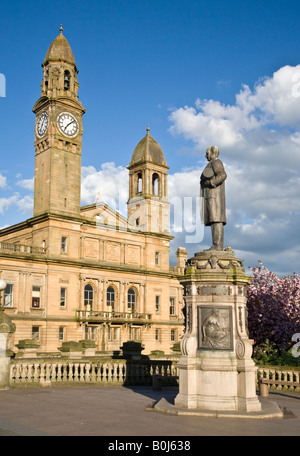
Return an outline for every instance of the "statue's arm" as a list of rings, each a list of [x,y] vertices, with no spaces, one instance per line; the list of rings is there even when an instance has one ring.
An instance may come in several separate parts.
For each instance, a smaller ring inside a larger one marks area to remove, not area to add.
[[[223,182],[224,182],[227,177],[227,175],[224,169],[223,163],[218,159],[217,159],[212,162],[212,166],[215,176],[215,177],[210,180],[210,184],[214,187],[219,185]]]

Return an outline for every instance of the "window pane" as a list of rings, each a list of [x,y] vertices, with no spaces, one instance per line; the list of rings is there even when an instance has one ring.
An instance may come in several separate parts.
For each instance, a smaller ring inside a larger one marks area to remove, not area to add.
[[[128,291],[128,309],[134,312],[136,307],[136,293],[134,289],[130,288]]]
[[[88,283],[85,287],[84,292],[84,304],[85,306],[90,305],[92,308],[93,304],[94,292],[93,287],[89,284]]]
[[[4,291],[4,306],[7,307],[13,307],[13,285],[8,283]]]
[[[61,307],[65,307],[66,305],[66,288],[61,288],[60,293],[60,305]]]
[[[159,252],[155,252],[155,265],[159,266],[160,264],[160,254]]]
[[[114,310],[115,302],[115,292],[114,288],[110,286],[110,287],[107,288],[107,306],[111,306],[112,308],[112,310]]]
[[[159,312],[160,310],[160,296],[156,296],[155,298],[155,302],[156,312]]]
[[[61,249],[62,253],[66,253],[67,251],[67,237],[62,237],[61,240]]]
[[[39,341],[40,339],[40,328],[35,326],[33,326],[32,329],[32,340]]]
[[[59,340],[62,341],[64,340],[64,329],[66,328],[62,327],[59,327]]]
[[[32,307],[37,308],[39,308],[41,303],[41,288],[36,286],[33,286],[32,289]]]
[[[173,316],[175,315],[175,298],[172,298],[171,296],[170,301],[170,315]]]

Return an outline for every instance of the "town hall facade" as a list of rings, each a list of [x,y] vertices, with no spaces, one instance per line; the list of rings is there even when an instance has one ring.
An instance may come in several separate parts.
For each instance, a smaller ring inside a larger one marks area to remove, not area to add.
[[[169,232],[168,167],[161,147],[151,135],[148,127],[144,136],[133,151],[128,168],[129,182],[128,219],[101,201],[81,208],[81,184],[82,120],[85,110],[78,98],[77,68],[72,50],[61,29],[60,33],[50,46],[43,63],[43,76],[40,97],[32,109],[36,116],[35,133],[34,217],[0,231],[0,277],[8,283],[3,295],[5,310],[15,324],[14,344],[23,339],[32,339],[38,342],[40,352],[56,352],[63,342],[94,339],[97,351],[108,352],[118,350],[128,340],[141,341],[146,355],[155,350],[171,353],[173,345],[178,342],[183,331],[183,299],[179,276],[183,274],[187,254],[184,248],[177,249],[177,266],[169,266],[169,246],[172,239]]]

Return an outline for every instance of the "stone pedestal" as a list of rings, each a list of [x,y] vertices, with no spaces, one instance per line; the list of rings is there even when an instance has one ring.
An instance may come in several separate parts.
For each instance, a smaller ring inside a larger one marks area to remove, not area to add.
[[[31,339],[21,339],[23,340],[19,340],[18,344],[15,344],[19,351],[16,355],[16,358],[37,358],[37,350],[40,346],[37,342]]]
[[[83,350],[83,355],[86,357],[94,357],[96,353],[96,344],[94,340],[84,339],[79,341],[82,346]]]
[[[81,359],[83,355],[83,348],[81,343],[79,342],[73,341],[69,341],[67,342],[63,342],[61,347],[58,347],[58,349],[61,353],[61,356],[70,359]]]
[[[236,257],[231,249],[227,248],[224,252],[211,250],[199,252],[192,258],[188,260],[181,283],[184,287],[184,294],[186,318],[186,330],[181,343],[181,349],[182,355],[179,362],[179,393],[175,400],[175,406],[179,408],[192,409],[255,412],[261,410],[261,404],[256,394],[256,373],[257,369],[252,359],[252,341],[248,338],[246,300],[247,285],[251,282],[251,277],[246,276],[242,261]]]
[[[123,343],[122,347],[120,347],[123,353],[123,358],[134,361],[138,361],[141,360],[142,356],[141,352],[143,351],[144,347],[140,342],[130,341],[128,341]]]
[[[12,336],[16,329],[15,325],[8,316],[4,312],[3,308],[0,308],[0,390],[9,388],[10,384],[10,371],[11,357],[15,354],[12,350]]]

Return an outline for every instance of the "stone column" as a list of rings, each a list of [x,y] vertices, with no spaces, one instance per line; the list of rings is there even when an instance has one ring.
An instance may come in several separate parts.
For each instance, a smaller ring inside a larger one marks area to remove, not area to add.
[[[256,367],[252,359],[252,341],[248,338],[246,303],[246,289],[252,278],[245,275],[242,261],[237,258],[229,247],[226,251],[209,250],[197,253],[193,258],[188,260],[181,283],[184,288],[184,293],[186,324],[185,333],[181,343],[182,356],[179,362],[179,393],[175,400],[175,406],[182,408],[208,410],[261,411],[261,404],[256,395]]]

